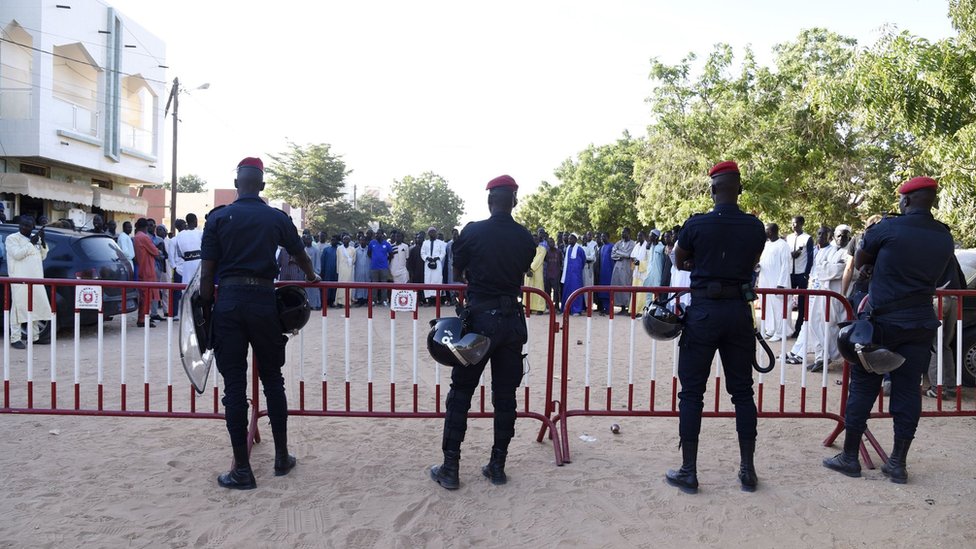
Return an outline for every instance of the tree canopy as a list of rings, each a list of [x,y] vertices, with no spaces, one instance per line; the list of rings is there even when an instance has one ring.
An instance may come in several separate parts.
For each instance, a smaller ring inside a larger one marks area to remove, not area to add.
[[[302,208],[303,217],[307,217],[311,211],[337,201],[342,195],[345,178],[350,173],[340,155],[334,154],[331,150],[331,145],[325,143],[302,145],[289,142],[289,149],[285,152],[270,156],[271,162],[266,169],[267,179],[267,196],[272,199],[284,200],[293,206]]]
[[[177,191],[181,193],[195,193],[204,192],[206,189],[206,181],[196,174],[187,174],[178,178],[177,183]],[[163,183],[163,188],[170,189],[171,187],[170,182]]]
[[[432,225],[447,234],[459,224],[460,218],[464,211],[464,201],[449,186],[444,178],[432,172],[426,172],[417,177],[408,175],[399,180],[394,181],[390,196],[390,214],[388,220],[390,226],[406,231],[424,231]]]
[[[848,223],[858,228],[869,215],[897,208],[896,185],[912,176],[931,175],[940,181],[940,203],[934,214],[952,227],[955,238],[966,246],[976,245],[976,19],[976,0],[949,0],[949,14],[959,36],[934,42],[889,28],[871,47],[861,47],[852,39],[822,28],[805,29],[792,41],[775,46],[771,66],[761,65],[748,47],[737,58],[731,46],[719,44],[701,60],[694,51],[674,65],[651,59],[650,123],[645,137],[633,139],[626,135],[615,143],[589,147],[554,170],[559,183],[543,183],[535,194],[524,196],[515,217],[532,228],[540,225],[552,230],[597,230],[615,233],[622,225],[669,226],[683,223],[692,213],[710,209],[707,171],[713,163],[731,159],[739,162],[745,188],[739,204],[767,221],[783,224],[794,215],[804,215],[810,225]]]

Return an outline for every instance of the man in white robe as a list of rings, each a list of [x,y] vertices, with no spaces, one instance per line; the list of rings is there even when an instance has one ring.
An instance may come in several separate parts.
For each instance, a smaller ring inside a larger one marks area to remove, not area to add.
[[[813,352],[817,358],[821,357],[823,342],[819,338],[819,334],[811,328],[812,322],[805,322],[802,326],[799,334],[792,348],[791,352],[787,353],[786,360],[787,364],[801,364],[805,353]],[[827,253],[830,248],[829,242],[826,246],[816,249],[809,276],[808,289],[815,290],[822,289],[823,284],[819,279],[819,272],[815,266],[822,261],[821,254]],[[810,310],[809,320],[818,319],[822,323],[824,315],[824,298],[820,296],[810,296],[808,302]]]
[[[12,278],[44,278],[43,261],[47,256],[48,248],[43,237],[43,229],[33,236],[29,235],[35,227],[32,216],[22,215],[19,221],[19,232],[10,234],[5,240],[6,256],[8,267],[8,276]],[[12,284],[11,290],[10,329],[12,347],[19,349],[27,348],[21,337],[21,323],[28,323],[28,286],[23,284]],[[32,285],[30,320],[28,335],[33,341],[38,342],[39,334],[39,321],[51,319],[51,310],[45,287],[41,285]]]
[[[395,283],[403,284],[409,282],[409,271],[407,267],[407,260],[409,253],[409,247],[403,240],[404,234],[400,231],[396,231],[394,235],[394,242],[390,264],[391,274]]]
[[[634,261],[633,268],[633,276],[631,284],[634,286],[643,286],[648,272],[648,262],[650,255],[650,242],[645,240],[645,233],[642,231],[638,231],[637,240],[631,253],[631,257]],[[647,294],[643,293],[638,293],[636,297],[635,311],[639,314],[643,309],[646,302]]]
[[[813,267],[821,289],[841,293],[843,283],[842,279],[849,257],[846,249],[851,237],[851,227],[843,224],[836,227],[834,237],[829,246],[818,253]],[[846,317],[846,311],[842,303],[837,298],[831,298],[829,317],[825,326],[825,314],[826,298],[820,297],[813,301],[809,318],[812,336],[819,342],[821,347],[826,347],[827,364],[841,358],[837,345],[838,323]],[[824,366],[822,353],[818,353],[815,361],[808,366],[808,370],[814,372],[821,371]]]
[[[583,277],[584,286],[592,286],[594,283],[594,267],[599,245],[593,238],[593,234],[590,230],[584,234],[583,241],[583,245],[586,258],[586,262],[584,266]]]
[[[346,233],[343,237],[341,245],[337,247],[336,252],[337,278],[338,282],[354,282],[355,268],[357,257],[357,251],[356,247],[351,245],[351,237]],[[338,305],[345,305],[347,290],[352,301],[353,297],[353,290],[346,288],[340,287],[336,289],[335,303]]]
[[[665,247],[660,241],[660,230],[656,229],[652,229],[650,233],[649,241],[651,245],[649,252],[647,275],[644,282],[644,286],[660,286],[662,282],[663,274]]]
[[[443,268],[446,255],[446,242],[437,238],[437,229],[434,227],[430,227],[427,233],[428,238],[423,243],[421,249],[421,258],[424,263],[424,284],[441,284],[444,282],[443,275]],[[433,300],[437,294],[437,291],[433,289],[424,289],[424,298],[428,300]]]
[[[122,250],[124,255],[134,267],[135,263],[135,250],[131,235],[132,233],[132,223],[129,221],[125,221],[122,226],[123,230],[117,236],[117,243]]]
[[[771,223],[766,225],[767,240],[760,259],[760,268],[757,287],[762,288],[790,288],[790,272],[792,264],[792,258],[789,246],[786,241],[780,238],[777,224]],[[786,337],[785,330],[786,323],[783,318],[784,295],[765,295],[765,312],[762,327],[765,339],[772,342],[779,341]]]

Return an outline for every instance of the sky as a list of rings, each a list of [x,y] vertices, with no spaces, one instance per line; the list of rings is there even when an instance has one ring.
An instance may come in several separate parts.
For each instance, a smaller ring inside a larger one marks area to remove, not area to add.
[[[634,136],[645,135],[652,116],[645,100],[651,93],[650,59],[674,64],[691,51],[704,58],[719,41],[733,45],[738,56],[750,45],[761,63],[771,63],[773,45],[794,39],[802,29],[821,26],[856,39],[861,46],[871,46],[887,25],[933,40],[953,36],[945,0],[740,0],[736,1],[566,0],[468,2],[460,1],[324,1],[106,0],[166,42],[165,60],[168,81],[177,76],[189,91],[180,98],[179,175],[198,174],[213,188],[232,187],[235,166],[242,157],[283,153],[290,143],[329,143],[351,171],[346,185],[387,192],[394,180],[431,171],[444,177],[465,202],[463,222],[487,217],[485,182],[505,172],[518,180],[523,198],[543,181],[558,182],[552,172],[563,162],[591,144],[612,143],[627,130]],[[165,181],[170,178],[171,119],[165,121]],[[209,89],[192,90],[207,82]]]

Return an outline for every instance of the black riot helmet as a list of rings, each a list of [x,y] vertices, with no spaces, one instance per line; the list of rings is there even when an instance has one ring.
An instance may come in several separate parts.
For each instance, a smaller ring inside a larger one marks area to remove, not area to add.
[[[278,313],[283,333],[295,335],[306,325],[310,317],[311,309],[304,288],[294,285],[285,285],[275,289]]]
[[[843,322],[839,324],[840,328],[837,338],[838,348],[841,354],[848,362],[859,364],[867,371],[876,374],[883,374],[891,372],[901,366],[906,361],[903,356],[874,343],[874,327],[869,320],[857,320],[852,322]]]
[[[668,309],[666,305],[667,301],[652,301],[646,305],[642,315],[642,323],[645,330],[652,339],[663,341],[671,340],[679,336],[682,330],[682,326],[681,317]]]
[[[427,347],[432,358],[438,363],[446,366],[459,367],[474,365],[480,362],[488,352],[491,343],[490,338],[481,334],[473,333],[464,333],[463,321],[456,317],[433,319],[430,322],[431,329],[427,338]]]

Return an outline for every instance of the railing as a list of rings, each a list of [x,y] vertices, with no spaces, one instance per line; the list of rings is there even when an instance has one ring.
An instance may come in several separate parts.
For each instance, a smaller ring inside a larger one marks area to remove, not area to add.
[[[153,153],[153,136],[151,131],[142,128],[136,127],[126,123],[121,123],[121,146],[127,148],[149,154]]]
[[[433,362],[425,349],[429,319],[456,313],[441,301],[440,291],[464,292],[464,285],[409,285],[331,282],[318,284],[294,283],[326,295],[331,287],[350,296],[342,309],[325,308],[313,315],[306,327],[287,344],[284,373],[288,392],[292,397],[290,415],[392,418],[443,418],[443,386],[451,370]],[[4,373],[4,398],[0,413],[29,413],[122,416],[220,418],[219,397],[220,376],[214,371],[214,385],[204,397],[206,410],[198,409],[198,398],[181,371],[175,321],[169,313],[162,328],[151,328],[149,322],[133,331],[129,312],[117,315],[117,323],[109,321],[100,309],[94,327],[82,327],[77,308],[72,342],[60,342],[54,329],[48,355],[37,351],[41,346],[28,340],[25,351],[10,347],[10,287],[28,283],[27,304],[32,304],[34,291],[44,291],[53,296],[60,286],[94,286],[121,288],[123,301],[128,293],[155,288],[169,290],[185,288],[182,284],[116,281],[44,279],[41,286],[36,279],[0,279],[5,296],[3,353]],[[523,378],[518,416],[542,422],[537,439],[540,443],[547,432],[552,440],[556,464],[561,464],[561,447],[552,417],[555,312],[528,318],[530,340],[526,347],[531,367]],[[426,289],[439,290],[436,306],[401,312],[372,304],[372,297],[378,290],[406,290],[410,292]],[[470,418],[493,417],[484,379],[490,379],[490,368],[486,368]],[[264,414],[256,375],[252,371],[252,405],[251,437],[260,441],[256,420]],[[67,404],[58,392],[58,383],[67,371],[73,384],[74,396]],[[141,399],[131,394],[132,365],[137,363],[144,389]],[[360,290],[370,301],[362,307],[351,306],[351,299]],[[36,382],[49,377],[49,387]],[[530,287],[527,292],[543,293]]]
[[[303,330],[286,347],[285,381],[292,399],[289,414],[312,416],[442,419],[444,386],[451,369],[435,364],[425,349],[429,319],[456,314],[443,299],[445,291],[464,296],[464,285],[391,284],[322,282],[317,284],[293,283],[321,293],[325,304],[331,289],[346,297],[343,307],[317,310]],[[96,286],[119,289],[126,304],[128,294],[152,288],[167,290],[183,289],[183,284],[90,280],[0,278],[3,298],[3,398],[0,413],[24,413],[138,417],[223,418],[219,400],[221,377],[214,371],[212,387],[199,397],[186,380],[179,362],[174,303],[162,327],[133,328],[131,313],[120,312],[112,320],[100,309],[92,326],[82,326],[81,309],[74,309],[74,334],[62,339],[53,328],[49,347],[28,341],[24,351],[10,347],[11,287],[26,285],[29,305],[34,292],[44,291],[53,305],[58,287]],[[570,423],[573,416],[677,417],[678,341],[658,342],[644,335],[636,309],[638,293],[675,292],[678,288],[614,287],[585,287],[568,296],[567,303],[586,298],[583,317],[572,317],[566,310],[558,320],[553,302],[538,289],[523,288],[524,293],[544,296],[548,314],[527,315],[529,368],[523,379],[518,417],[536,419],[542,424],[536,440],[552,439],[556,464],[570,461]],[[772,344],[777,366],[771,374],[757,374],[756,399],[759,418],[828,419],[836,425],[823,443],[829,446],[842,431],[850,372],[843,360],[831,364],[827,345],[816,351],[806,344],[785,340]],[[938,329],[935,399],[925,399],[923,416],[957,417],[976,416],[976,400],[971,389],[963,389],[964,371],[976,357],[973,327],[964,332],[961,312],[953,324],[956,329],[954,380],[959,389],[948,399],[943,384],[945,327]],[[778,300],[771,310],[765,304],[776,296],[796,296],[807,301],[805,329],[830,333],[838,318],[851,318],[853,312],[842,296],[826,290],[758,290],[757,317],[775,309],[784,321],[793,321],[789,299]],[[373,302],[379,291],[417,292],[425,289],[438,291],[435,305],[401,312]],[[629,295],[630,314],[610,314],[603,320],[593,314],[592,299],[597,291]],[[728,418],[735,414],[722,396],[722,365],[717,356],[713,364],[714,396],[702,416]],[[492,417],[486,380],[491,381],[488,367],[472,406],[471,418]],[[257,378],[252,371],[252,438],[258,440],[257,419],[264,414]],[[948,298],[974,300],[976,291],[938,291],[937,314],[943,319]],[[890,417],[883,393],[871,417]],[[805,367],[819,358],[829,365],[814,373]],[[865,437],[884,460],[885,454],[869,430]],[[796,350],[803,363],[790,366],[784,357]],[[355,307],[356,292],[361,292],[365,304]],[[556,334],[560,333],[558,371],[556,361]],[[872,465],[865,448],[861,448],[868,465]],[[56,306],[51,324],[57,326]]]
[[[54,120],[65,128],[78,133],[94,136],[98,136],[98,113],[56,97],[54,98],[53,107]]]

